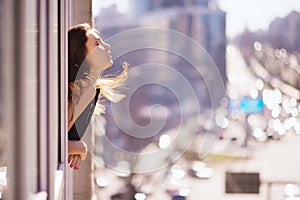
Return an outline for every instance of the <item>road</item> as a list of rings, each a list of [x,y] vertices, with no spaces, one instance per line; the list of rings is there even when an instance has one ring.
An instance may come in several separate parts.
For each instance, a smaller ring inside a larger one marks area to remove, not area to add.
[[[249,147],[245,149],[235,144],[229,145],[227,141],[219,141],[216,145],[215,150],[212,154],[223,155],[227,155],[229,159],[224,159],[222,163],[209,165],[214,169],[214,175],[209,179],[197,179],[187,175],[180,181],[180,185],[190,189],[189,200],[196,200],[200,199],[209,200],[257,200],[267,200],[267,182],[279,181],[284,182],[296,182],[300,183],[300,160],[298,159],[300,150],[300,136],[291,133],[284,136],[280,141],[272,140],[265,142],[259,142],[253,141],[249,143]],[[260,175],[261,185],[259,194],[225,194],[225,171],[238,172],[258,172]],[[170,183],[169,179],[163,176],[164,172],[160,171],[153,174],[150,176],[157,176],[148,182],[138,178],[144,185],[148,184],[153,186],[154,193],[146,199],[150,200],[171,199],[165,191]],[[96,173],[97,176],[105,176],[108,180],[108,187],[102,189],[98,188],[97,191],[99,199],[104,200],[110,200],[109,195],[115,193],[124,183],[121,178],[117,178],[112,170],[101,168]],[[282,199],[284,185],[274,184],[270,190],[272,198],[268,200],[278,200]],[[185,167],[182,168],[187,168],[190,163],[180,160],[177,164]],[[230,156],[242,158],[251,155],[251,158],[245,159],[231,160]]]

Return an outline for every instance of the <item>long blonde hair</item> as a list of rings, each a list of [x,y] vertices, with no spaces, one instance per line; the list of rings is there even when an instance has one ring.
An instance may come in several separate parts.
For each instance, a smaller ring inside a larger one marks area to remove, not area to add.
[[[99,77],[96,82],[96,88],[100,90],[100,94],[107,99],[112,102],[116,103],[120,101],[125,98],[125,95],[119,90],[124,87],[124,82],[127,80],[128,64],[127,62],[123,63],[123,71],[117,76],[113,78],[109,78]],[[98,100],[95,110],[95,114],[100,114],[105,112],[105,108]]]

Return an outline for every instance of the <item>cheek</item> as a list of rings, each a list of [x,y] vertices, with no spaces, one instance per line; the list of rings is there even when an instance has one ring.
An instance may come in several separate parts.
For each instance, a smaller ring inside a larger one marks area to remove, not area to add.
[[[91,45],[87,44],[86,45],[87,55],[91,53],[93,48],[92,47]]]
[[[99,46],[96,48],[99,48],[99,56],[103,57],[107,55],[107,53],[104,48],[104,47]]]

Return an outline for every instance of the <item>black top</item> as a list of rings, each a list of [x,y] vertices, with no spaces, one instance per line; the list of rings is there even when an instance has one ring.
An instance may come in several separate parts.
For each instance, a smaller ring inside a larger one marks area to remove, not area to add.
[[[100,89],[96,89],[96,94],[94,99],[89,103],[85,109],[76,120],[72,127],[71,128],[68,133],[68,140],[80,140],[83,136],[88,126],[93,113],[100,93]]]

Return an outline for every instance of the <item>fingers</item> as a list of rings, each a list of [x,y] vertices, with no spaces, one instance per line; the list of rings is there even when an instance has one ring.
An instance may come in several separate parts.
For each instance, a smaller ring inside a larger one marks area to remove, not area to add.
[[[74,155],[69,155],[68,158],[68,163],[69,165],[72,160]]]
[[[68,141],[68,154],[69,152],[68,161],[69,166],[75,170],[78,170],[82,161],[86,159],[88,150],[87,149],[87,145],[82,141]]]
[[[79,155],[75,155],[73,161],[73,163],[71,163],[73,166],[74,170],[78,170],[80,165],[81,159]]]
[[[80,155],[70,155],[68,159],[68,162],[70,166],[70,168],[73,168],[74,170],[78,170],[80,166],[81,162],[81,158]]]
[[[69,154],[68,163],[71,169],[72,168],[73,168],[74,163],[73,165],[73,163],[76,156],[77,155],[70,155]]]
[[[75,170],[78,170],[80,166],[82,161],[81,160],[79,155],[79,158],[77,162],[74,167]]]

